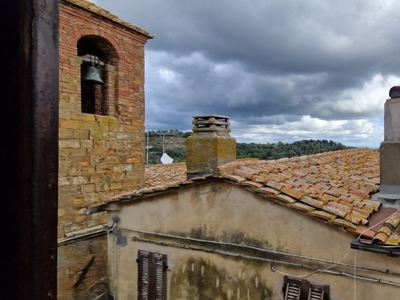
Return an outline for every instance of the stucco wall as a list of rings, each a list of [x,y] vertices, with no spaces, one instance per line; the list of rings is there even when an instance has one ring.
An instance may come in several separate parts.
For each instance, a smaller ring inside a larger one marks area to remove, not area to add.
[[[168,287],[169,299],[282,299],[283,273],[297,276],[312,273],[310,269],[285,265],[286,262],[328,268],[353,274],[354,265],[395,272],[400,272],[398,258],[391,258],[385,255],[362,251],[350,250],[350,243],[354,237],[331,226],[290,209],[261,198],[246,190],[221,181],[178,190],[171,193],[124,205],[120,211],[113,213],[121,218],[119,230],[109,243],[112,285],[114,290],[121,299],[132,299],[137,296],[137,275],[136,254],[139,249],[163,253],[168,255]],[[318,272],[307,277],[306,280],[330,285],[332,299],[391,299],[400,291],[400,287],[341,276]],[[142,233],[137,231],[142,231],[230,243],[250,246],[289,254],[305,256],[318,260],[327,260],[347,264],[348,266],[333,266],[316,261],[252,251],[230,246],[226,247]],[[400,282],[399,276],[357,269],[357,274],[396,282]],[[189,246],[207,248],[210,252],[173,247],[167,243],[178,243]],[[240,253],[254,257],[249,259],[231,256],[228,253]],[[122,245],[117,243],[117,235],[126,237],[127,245]],[[212,296],[200,295],[200,287],[207,290]],[[228,252],[224,254],[212,253],[213,249],[222,249]],[[268,259],[277,260],[273,265],[278,272],[274,272]],[[164,245],[154,243],[163,241]],[[260,256],[264,261],[255,259]]]

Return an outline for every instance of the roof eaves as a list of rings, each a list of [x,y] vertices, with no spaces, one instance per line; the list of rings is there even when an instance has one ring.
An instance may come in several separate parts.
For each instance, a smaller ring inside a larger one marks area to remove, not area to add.
[[[91,207],[86,209],[85,214],[91,214],[96,213],[104,211],[112,211],[119,210],[119,204],[130,203],[136,201],[144,200],[144,199],[167,193],[177,189],[182,188],[193,186],[207,182],[211,180],[211,177],[200,177],[193,179],[161,186],[147,187],[128,193],[124,193],[114,197],[102,204]]]

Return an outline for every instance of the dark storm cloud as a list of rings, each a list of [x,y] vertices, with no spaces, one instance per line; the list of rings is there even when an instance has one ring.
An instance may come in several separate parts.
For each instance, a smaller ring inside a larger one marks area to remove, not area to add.
[[[196,114],[213,113],[228,115],[242,128],[292,123],[299,127],[300,120],[314,126],[305,116],[326,121],[376,118],[382,115],[383,102],[387,95],[387,87],[400,76],[400,67],[396,13],[400,7],[400,2],[363,0],[346,1],[288,0],[277,1],[267,0],[201,0],[121,0],[117,1],[99,0],[96,3],[122,18],[146,30],[156,37],[146,45],[146,122],[153,127],[190,129],[191,116]],[[357,91],[369,90],[375,88],[374,97],[382,101],[369,104],[371,95],[365,95]],[[320,130],[327,130],[324,124]]]

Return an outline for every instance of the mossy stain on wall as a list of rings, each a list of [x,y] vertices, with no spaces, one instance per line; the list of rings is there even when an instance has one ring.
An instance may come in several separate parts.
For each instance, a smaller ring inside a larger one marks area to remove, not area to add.
[[[193,256],[182,262],[178,266],[173,272],[170,283],[170,299],[183,300],[216,300],[251,299],[258,299],[263,300],[272,299],[272,290],[266,286],[265,282],[258,271],[251,267],[242,266],[239,271],[229,270],[225,268],[219,267],[212,261],[201,257]]]

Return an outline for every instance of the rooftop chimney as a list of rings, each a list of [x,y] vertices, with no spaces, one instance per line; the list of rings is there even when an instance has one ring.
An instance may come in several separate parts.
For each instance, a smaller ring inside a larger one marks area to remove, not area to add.
[[[395,86],[390,89],[389,94],[390,98],[385,102],[384,111],[384,140],[381,144],[380,149],[380,198],[395,200],[400,199],[400,86]]]
[[[193,127],[193,134],[186,139],[186,154],[187,176],[189,178],[213,173],[217,166],[231,162],[236,160],[236,140],[230,136],[230,124],[229,117],[218,115],[202,115],[198,116],[194,116],[192,121]]]

